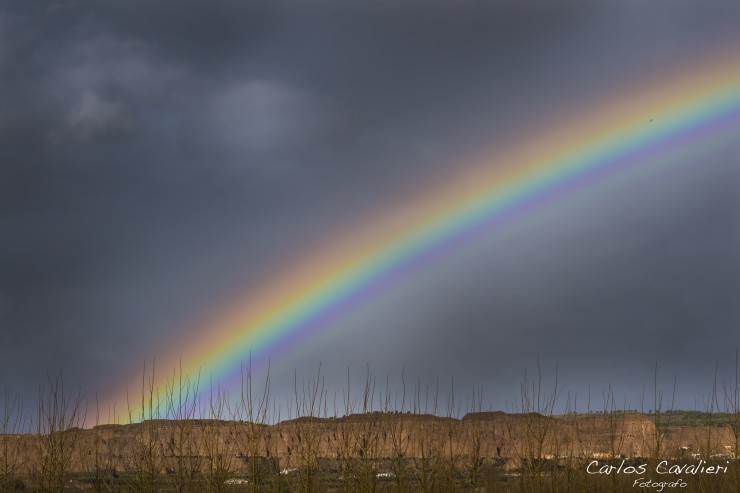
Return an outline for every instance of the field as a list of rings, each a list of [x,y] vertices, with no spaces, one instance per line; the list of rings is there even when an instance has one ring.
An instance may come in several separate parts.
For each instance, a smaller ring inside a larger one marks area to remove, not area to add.
[[[661,391],[653,390],[648,411],[619,409],[608,389],[599,407],[582,412],[557,413],[562,390],[556,385],[549,391],[543,390],[541,376],[521,384],[521,400],[511,412],[484,411],[478,392],[457,403],[454,395],[425,397],[417,384],[399,401],[391,402],[389,390],[377,393],[375,377],[369,372],[365,387],[355,399],[345,391],[340,402],[330,401],[318,375],[307,385],[296,386],[289,418],[277,421],[268,378],[258,386],[246,375],[240,398],[235,401],[219,391],[203,400],[196,383],[181,380],[160,393],[144,376],[138,409],[129,408],[127,424],[101,424],[98,411],[90,425],[89,403],[65,391],[61,375],[49,382],[39,395],[35,413],[26,413],[19,397],[5,395],[0,433],[0,491],[194,492],[273,491],[399,492],[494,491],[506,492],[635,491],[740,491],[740,415],[735,387],[714,390],[705,410],[673,410]],[[423,413],[432,399],[434,413]]]

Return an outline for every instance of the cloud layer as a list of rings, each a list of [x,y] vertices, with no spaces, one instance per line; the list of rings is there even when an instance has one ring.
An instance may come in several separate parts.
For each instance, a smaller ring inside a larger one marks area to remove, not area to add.
[[[647,75],[739,42],[740,7],[732,1],[692,2],[376,2],[371,4],[214,1],[25,1],[6,2],[0,9],[0,275],[0,376],[14,389],[28,393],[59,367],[86,389],[103,389],[189,335],[189,330],[235,298],[248,295],[328,238],[352,233],[358,222],[423,185],[453,174],[467,156],[504,146],[563,109],[607,96]],[[685,402],[703,389],[717,360],[731,368],[740,317],[739,148],[730,146],[647,184],[630,182],[577,197],[516,226],[505,237],[475,245],[406,280],[341,321],[314,344],[276,364],[276,373],[313,369],[320,360],[341,377],[346,364],[367,364],[396,375],[403,367],[427,379],[454,376],[464,386],[479,384],[491,388],[491,401],[498,407],[539,352],[550,363],[559,362],[574,389],[618,380],[625,394],[637,395],[655,363],[686,382]]]

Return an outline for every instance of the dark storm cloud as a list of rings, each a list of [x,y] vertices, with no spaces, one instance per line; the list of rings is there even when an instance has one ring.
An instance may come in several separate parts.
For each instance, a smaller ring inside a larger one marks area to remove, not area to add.
[[[739,12],[735,2],[712,2],[712,8],[692,2],[433,2],[319,3],[215,1],[68,1],[7,1],[0,9],[0,250],[0,373],[22,389],[32,388],[46,372],[63,367],[82,383],[96,389],[184,335],[182,328],[219,307],[222,300],[256,287],[272,273],[286,269],[283,259],[305,256],[330,232],[351,231],[352,219],[434,176],[449,174],[462,155],[502,145],[540,116],[607,93],[636,74],[711,50],[734,39]],[[387,325],[400,325],[413,338],[423,330],[436,334],[414,349],[395,339],[394,358],[430,371],[429,356],[449,347],[462,354],[467,340],[494,337],[484,329],[494,323],[509,328],[495,337],[518,349],[535,333],[556,360],[609,344],[601,333],[666,325],[655,318],[692,309],[689,315],[671,318],[672,330],[688,333],[698,325],[711,326],[730,343],[738,315],[729,302],[737,292],[737,234],[729,232],[736,217],[735,161],[698,190],[722,189],[681,212],[594,230],[590,249],[599,253],[589,265],[589,250],[562,239],[549,257],[538,250],[508,260],[522,267],[503,285],[484,279],[461,284],[461,293],[447,309],[441,299],[428,314],[423,295],[387,314]],[[626,231],[648,243],[634,245],[635,255],[599,265],[608,251],[621,245]],[[484,365],[460,366],[454,357],[435,371],[474,379]],[[689,294],[663,286],[654,297],[652,283],[702,286]],[[568,330],[575,342],[566,350],[555,350],[556,334]],[[500,356],[498,368],[514,366],[525,350]],[[648,358],[667,330],[661,328],[639,356]],[[613,286],[589,298],[600,278],[609,278]],[[348,360],[368,360],[368,354],[346,347]],[[448,331],[449,325],[470,327],[464,336]],[[492,303],[485,294],[490,290],[506,302]],[[608,211],[622,202],[617,198],[602,206]],[[558,234],[540,237],[557,244]],[[704,361],[714,359],[705,347]]]

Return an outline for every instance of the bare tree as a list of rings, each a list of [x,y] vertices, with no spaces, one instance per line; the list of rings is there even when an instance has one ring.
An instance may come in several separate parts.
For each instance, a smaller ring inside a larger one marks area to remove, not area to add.
[[[252,491],[258,492],[266,480],[265,464],[269,459],[269,449],[265,441],[265,431],[269,417],[270,389],[271,384],[269,363],[261,390],[255,387],[254,376],[250,359],[249,365],[245,368],[242,364],[241,373],[240,398],[234,414],[234,420],[238,423],[238,427],[235,431],[237,442],[237,453],[243,458],[247,458],[248,475]]]
[[[727,423],[731,431],[731,448],[730,453],[732,460],[737,461],[740,457],[740,355],[740,351],[736,347],[735,362],[735,370],[732,381],[728,384],[724,383],[724,405],[727,418]],[[732,467],[733,486],[735,491],[740,493],[740,467]]]
[[[20,478],[28,462],[28,454],[24,453],[19,444],[21,440],[21,434],[26,432],[28,423],[23,410],[23,400],[20,394],[9,394],[7,387],[4,392],[2,404],[2,416],[0,416],[0,491],[11,490],[22,487]]]
[[[85,416],[82,406],[82,396],[80,392],[74,394],[65,392],[63,375],[60,371],[55,378],[49,377],[48,387],[41,387],[39,391],[37,414],[37,420],[38,462],[36,470],[39,490],[43,492],[58,492],[64,489],[65,480],[69,471],[75,445],[79,435],[80,428],[84,426]]]
[[[133,489],[139,493],[153,493],[157,491],[164,466],[164,451],[162,440],[161,420],[163,403],[159,394],[159,390],[154,383],[156,364],[153,360],[151,374],[148,375],[145,362],[142,373],[142,381],[140,405],[138,418],[135,414],[130,402],[127,389],[127,405],[129,424],[133,425],[139,421],[135,426],[136,438],[134,449],[129,451],[129,462],[128,467],[134,474]]]
[[[173,370],[172,379],[167,383],[166,392],[166,404],[169,434],[165,448],[167,457],[172,459],[166,467],[173,480],[175,489],[178,493],[184,493],[191,490],[197,479],[200,468],[200,457],[196,441],[193,437],[193,420],[197,417],[199,384],[199,374],[193,379],[183,373],[181,363],[178,369]]]

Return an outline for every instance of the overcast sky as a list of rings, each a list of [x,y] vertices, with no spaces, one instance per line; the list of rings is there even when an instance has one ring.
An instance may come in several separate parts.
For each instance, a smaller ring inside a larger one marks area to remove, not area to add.
[[[120,384],[124,376],[188,336],[188,329],[235,299],[246,299],[266,280],[283,273],[286,260],[310,257],[311,248],[326,238],[352,234],[355,223],[433,177],[454,176],[466,156],[502,145],[563,108],[596,101],[651,74],[740,43],[740,3],[733,1],[612,1],[315,2],[10,0],[0,6],[0,384],[30,395],[47,376],[63,368],[66,382],[91,394]],[[526,368],[534,369],[538,352],[548,376],[557,364],[561,383],[578,394],[610,384],[634,406],[656,363],[664,383],[677,379],[680,406],[691,407],[707,393],[717,361],[722,379],[733,372],[740,331],[740,146],[724,145],[691,162],[638,179],[626,178],[567,197],[461,249],[388,287],[296,352],[271,355],[276,385],[292,385],[292,371],[313,372],[320,362],[329,382],[340,386],[348,366],[361,375],[367,363],[382,379],[406,373],[429,382],[453,379],[462,392],[481,385],[491,406],[503,410],[514,397]]]

